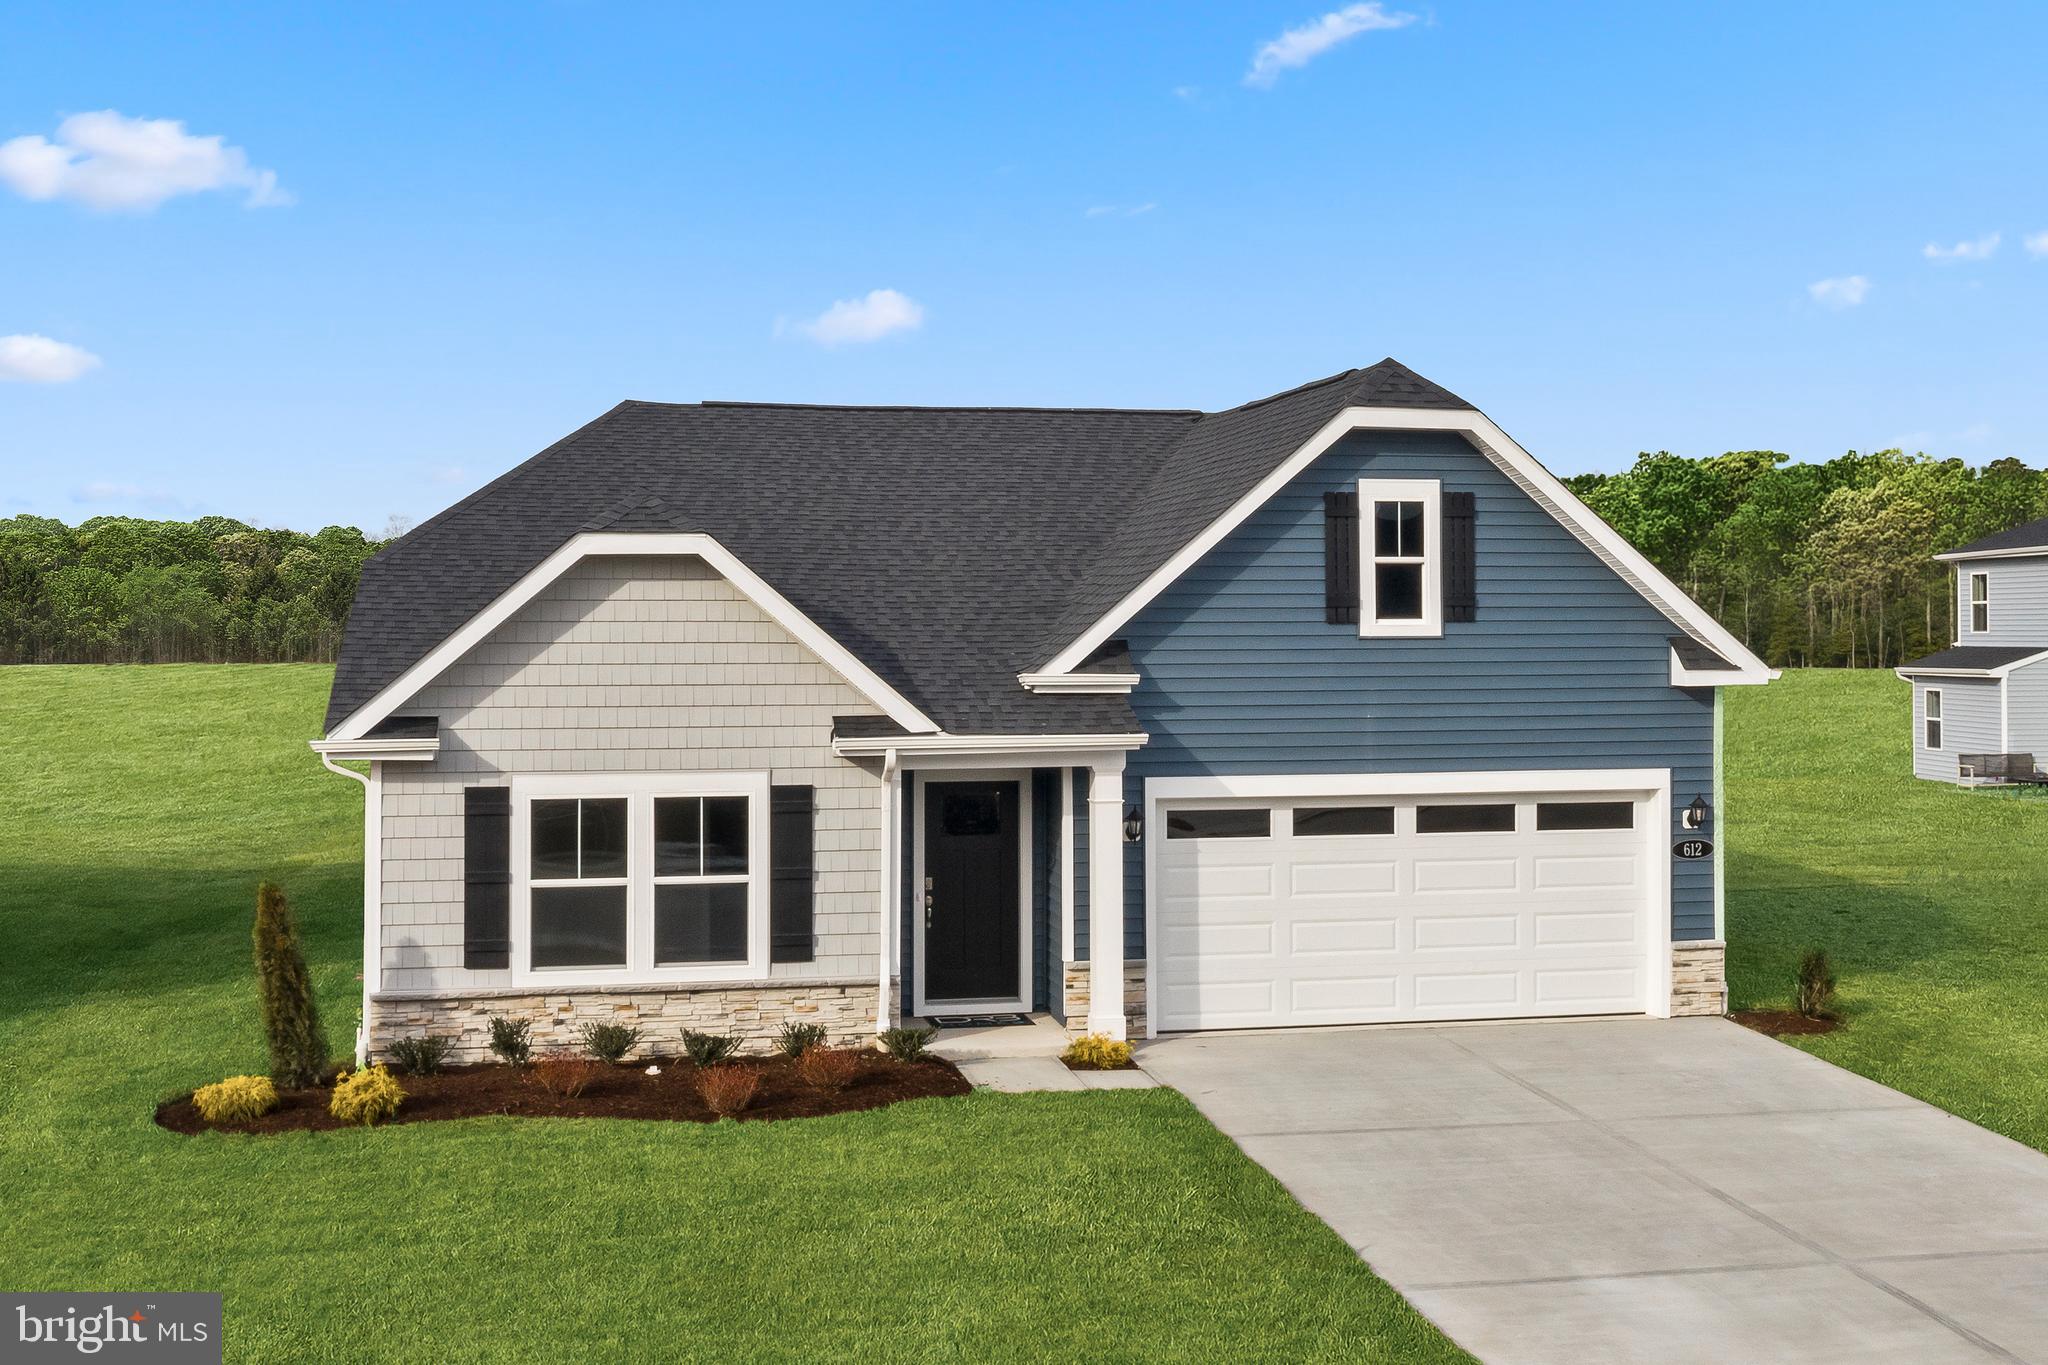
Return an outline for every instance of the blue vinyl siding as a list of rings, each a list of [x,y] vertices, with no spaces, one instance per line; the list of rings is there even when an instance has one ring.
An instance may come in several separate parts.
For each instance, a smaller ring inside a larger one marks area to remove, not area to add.
[[[1463,439],[1444,433],[1363,432],[1341,441],[1134,618],[1123,631],[1142,681],[1130,699],[1150,743],[1129,757],[1125,801],[1139,802],[1146,778],[1209,774],[1462,771],[1604,768],[1670,768],[1674,811],[1713,789],[1713,695],[1709,689],[1676,689],[1669,684],[1669,639],[1678,629]],[[1440,639],[1360,639],[1356,626],[1325,622],[1322,495],[1366,477],[1439,478],[1445,491],[1470,490],[1477,507],[1477,621],[1446,624]],[[1673,935],[1678,941],[1713,937],[1713,863],[1673,862]],[[1143,954],[1143,849],[1126,847],[1127,955]]]

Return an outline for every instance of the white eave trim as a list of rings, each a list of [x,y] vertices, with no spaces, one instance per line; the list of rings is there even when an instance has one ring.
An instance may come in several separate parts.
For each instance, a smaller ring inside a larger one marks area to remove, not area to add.
[[[1681,660],[1677,650],[1673,648],[1670,652],[1670,682],[1673,687],[1713,687],[1763,684],[1779,676],[1777,671],[1766,669],[1759,671],[1740,669],[1695,669],[1687,667]]]
[[[392,761],[429,761],[437,755],[441,744],[438,737],[331,739],[309,741],[309,747],[325,759],[346,759]]]
[[[849,758],[884,756],[892,752],[904,760],[921,755],[973,754],[978,755],[1029,755],[1053,752],[1071,753],[1131,751],[1146,745],[1150,736],[1143,733],[1126,734],[1058,735],[971,735],[863,736],[834,738],[833,748],[836,755]]]
[[[1719,685],[1760,683],[1779,676],[1599,518],[1547,470],[1477,409],[1422,409],[1351,406],[1338,414],[1204,531],[1175,554],[1041,669],[1044,675],[1071,673],[1144,607],[1340,439],[1356,430],[1444,431],[1461,434],[1668,618],[1736,667]]]
[[[1068,673],[1027,673],[1017,675],[1023,686],[1036,693],[1059,694],[1121,695],[1130,693],[1140,682],[1139,674],[1090,672]]]
[[[2048,649],[1987,669],[1949,668],[1920,668],[1905,664],[1894,669],[1895,675],[1905,679],[1917,677],[1951,677],[1993,679],[2003,679],[2018,669],[2048,660]]]
[[[513,614],[582,559],[597,555],[694,556],[703,560],[904,729],[916,733],[935,733],[940,728],[851,652],[824,631],[711,536],[700,533],[649,533],[585,532],[568,541],[330,732],[329,741],[358,739],[463,656]]]
[[[1933,559],[1944,562],[1958,562],[1979,560],[2030,557],[2048,557],[2048,546],[2033,546],[1991,550],[1946,552],[1933,555]]]

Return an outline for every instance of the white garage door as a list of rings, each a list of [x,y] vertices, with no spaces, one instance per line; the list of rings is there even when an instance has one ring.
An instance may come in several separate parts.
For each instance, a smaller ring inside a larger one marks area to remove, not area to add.
[[[1643,1012],[1646,1000],[1649,908],[1653,900],[1646,836],[1647,792],[1576,792],[1555,794],[1197,801],[1162,805],[1163,838],[1157,848],[1158,1028],[1171,1030]]]

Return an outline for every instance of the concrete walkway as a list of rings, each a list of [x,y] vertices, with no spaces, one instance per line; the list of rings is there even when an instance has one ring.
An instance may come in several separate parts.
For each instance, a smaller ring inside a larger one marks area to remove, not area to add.
[[[975,1085],[1007,1093],[1154,1088],[1160,1083],[1141,1070],[1075,1072],[1058,1059],[1070,1039],[1065,1029],[1045,1015],[1033,1015],[1028,1024],[940,1029],[931,1051],[952,1060],[965,1078]]]
[[[2048,1360],[2048,1157],[1721,1019],[1679,1019],[1180,1036],[1144,1048],[1141,1065],[1182,1092],[1454,1339],[1491,1362],[1799,1362]]]

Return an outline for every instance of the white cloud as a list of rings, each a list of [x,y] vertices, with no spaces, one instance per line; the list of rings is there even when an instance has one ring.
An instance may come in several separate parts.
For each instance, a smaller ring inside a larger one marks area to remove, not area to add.
[[[1412,24],[1419,17],[1412,13],[1387,11],[1379,0],[1371,0],[1328,13],[1315,20],[1287,30],[1258,49],[1244,78],[1245,85],[1270,89],[1284,70],[1302,67],[1329,50],[1361,34],[1372,31],[1396,29]]]
[[[113,109],[69,116],[58,126],[54,140],[26,134],[0,144],[0,180],[29,200],[71,200],[99,210],[149,211],[174,196],[222,190],[244,190],[247,207],[284,206],[294,200],[278,187],[276,173],[251,166],[244,149],[226,145],[221,135],[192,136],[179,120],[130,118]]]
[[[102,363],[99,357],[77,346],[35,334],[0,335],[0,381],[52,384],[65,383],[79,378]]]
[[[2028,254],[2037,257],[2048,257],[2048,230],[2026,236],[2023,241],[2024,247]]]
[[[1958,242],[1950,246],[1929,242],[1923,248],[1923,254],[1929,261],[1944,262],[1962,262],[1987,260],[1994,254],[2002,239],[2002,233],[1995,231],[1975,239]]]
[[[1098,205],[1087,208],[1084,212],[1084,217],[1095,218],[1112,216],[1121,217],[1136,217],[1152,212],[1157,208],[1156,202],[1147,202],[1131,206],[1113,205]]]
[[[1858,306],[1867,295],[1871,286],[1870,280],[1861,274],[1820,280],[1809,285],[1808,292],[1815,301],[1826,307],[1837,310]]]
[[[894,289],[875,289],[862,298],[837,301],[815,319],[795,324],[795,330],[824,345],[871,342],[896,332],[916,329],[922,325],[924,311],[921,305]]]

